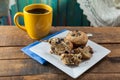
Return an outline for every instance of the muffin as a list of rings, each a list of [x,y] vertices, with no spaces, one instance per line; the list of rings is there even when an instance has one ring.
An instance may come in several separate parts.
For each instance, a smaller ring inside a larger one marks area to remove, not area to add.
[[[51,49],[50,53],[53,54],[58,55],[61,59],[61,60],[64,64],[70,66],[68,65],[73,66],[78,66],[81,62],[83,60],[90,59],[92,56],[93,51],[91,47],[90,46],[86,46],[87,42],[88,42],[88,38],[87,34],[83,33],[85,32],[79,31],[75,30],[77,31],[71,31],[65,36],[67,37],[61,38],[52,38],[46,41],[51,45]]]
[[[72,42],[74,46],[74,48],[80,47],[84,47],[87,43],[88,42],[88,38],[87,34],[81,31],[75,30],[77,31],[71,31],[66,35],[65,39],[66,39]]]

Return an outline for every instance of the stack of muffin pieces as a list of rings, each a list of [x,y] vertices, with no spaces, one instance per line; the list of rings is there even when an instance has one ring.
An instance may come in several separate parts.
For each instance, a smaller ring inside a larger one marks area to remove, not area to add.
[[[87,34],[81,31],[75,30],[77,31],[69,31],[69,32],[66,36],[65,38],[52,38],[47,41],[51,44],[51,49],[50,53],[53,54],[58,55],[60,56],[63,63],[67,65],[78,65],[80,64],[82,60],[90,59],[92,56],[93,51],[91,47],[90,46],[86,46],[87,42],[88,42],[88,38]]]

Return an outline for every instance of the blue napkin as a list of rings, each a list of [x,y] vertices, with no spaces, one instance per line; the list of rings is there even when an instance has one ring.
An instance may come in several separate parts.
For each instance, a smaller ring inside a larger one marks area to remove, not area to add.
[[[23,48],[20,50],[22,51],[27,55],[29,56],[40,63],[40,64],[44,64],[48,62],[47,61],[39,56],[35,53],[30,50],[30,48],[40,43],[40,41],[36,41]],[[67,30],[65,29],[63,30],[62,30],[53,34],[46,37],[41,40],[47,40],[52,37],[56,35],[65,31]]]

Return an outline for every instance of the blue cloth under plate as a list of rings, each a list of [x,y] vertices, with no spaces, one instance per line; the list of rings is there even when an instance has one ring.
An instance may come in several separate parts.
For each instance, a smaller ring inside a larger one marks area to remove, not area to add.
[[[42,64],[44,64],[48,62],[42,58],[30,50],[29,49],[34,46],[40,43],[39,41],[36,41],[32,43],[25,47],[21,49],[24,53],[32,58]],[[67,30],[65,29],[63,30],[62,30],[53,34],[46,37],[41,40],[47,40],[52,37],[56,35],[65,31]]]

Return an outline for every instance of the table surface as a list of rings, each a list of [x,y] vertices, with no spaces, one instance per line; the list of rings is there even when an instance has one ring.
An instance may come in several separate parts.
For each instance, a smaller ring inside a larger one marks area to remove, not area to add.
[[[46,65],[42,65],[37,62],[29,57],[23,53],[20,49],[35,41],[35,40],[30,39],[26,32],[23,31],[14,26],[0,26],[0,80],[74,80],[66,74],[49,63]],[[118,27],[106,27],[102,28],[86,27],[67,27],[61,26],[63,27],[53,27],[50,33],[51,34],[60,30],[64,29],[75,30],[79,30],[83,31],[87,33],[92,33],[94,37],[90,37],[89,39],[111,50],[111,53],[108,55],[95,65],[75,80],[120,80],[120,28]]]

